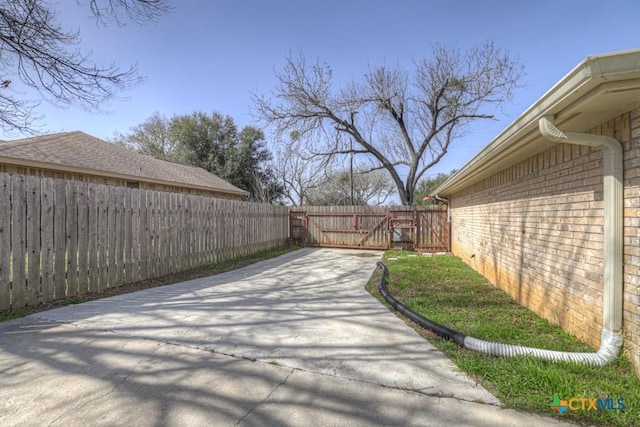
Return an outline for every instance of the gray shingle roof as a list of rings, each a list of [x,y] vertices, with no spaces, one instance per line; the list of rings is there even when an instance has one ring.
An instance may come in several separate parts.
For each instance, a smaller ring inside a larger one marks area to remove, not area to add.
[[[0,142],[0,162],[7,163],[7,158],[38,163],[50,169],[82,169],[86,173],[97,175],[120,176],[126,179],[134,179],[144,182],[164,183],[175,186],[200,189],[246,196],[247,192],[236,187],[215,175],[201,168],[183,165],[154,158],[102,140],[79,131],[74,131],[4,142]]]

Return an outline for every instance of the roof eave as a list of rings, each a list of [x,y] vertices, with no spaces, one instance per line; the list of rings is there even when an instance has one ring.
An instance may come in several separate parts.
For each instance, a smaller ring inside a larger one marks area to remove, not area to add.
[[[553,115],[558,125],[570,127],[574,131],[583,131],[638,106],[640,97],[640,49],[597,56],[588,57],[563,78],[452,176],[435,190],[436,195],[447,196],[477,182],[554,145],[541,137],[538,130],[538,121],[541,117]],[[608,102],[600,102],[605,95],[609,96]],[[618,108],[610,107],[614,103],[618,104]]]
[[[184,188],[200,190],[214,193],[229,194],[240,196],[248,196],[249,192],[240,189],[236,190],[232,190],[217,188],[195,185],[186,185],[174,182],[144,177],[124,174],[120,174],[111,172],[77,167],[59,164],[55,164],[4,156],[0,156],[0,164],[8,164],[17,166],[26,167],[49,170],[55,172],[64,172],[125,180],[135,182],[141,182],[159,185],[164,185],[179,188]]]

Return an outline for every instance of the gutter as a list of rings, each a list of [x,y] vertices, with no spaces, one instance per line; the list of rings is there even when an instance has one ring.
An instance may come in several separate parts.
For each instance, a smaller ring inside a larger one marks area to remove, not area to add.
[[[640,106],[640,49],[587,57],[510,124],[486,146],[443,183],[433,191],[441,196],[448,196],[502,170],[551,146],[550,142],[541,141],[538,129],[538,119],[552,114],[560,125],[566,124],[576,129],[588,129],[594,126],[588,118],[581,122],[581,118],[588,117],[584,108],[589,108],[589,113],[598,112],[598,123]],[[600,101],[608,96],[624,96],[624,100],[617,103],[618,110],[607,107],[605,112]]]

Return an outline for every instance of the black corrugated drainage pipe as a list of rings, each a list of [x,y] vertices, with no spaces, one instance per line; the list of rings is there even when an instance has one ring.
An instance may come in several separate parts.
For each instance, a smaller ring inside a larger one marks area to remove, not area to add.
[[[505,357],[530,356],[553,361],[570,361],[589,365],[602,366],[613,360],[617,356],[617,351],[610,351],[608,346],[603,346],[595,353],[581,353],[554,351],[486,341],[471,337],[436,323],[408,308],[391,295],[386,287],[387,268],[381,261],[376,264],[383,270],[378,286],[379,291],[386,301],[398,311],[423,327],[446,339],[452,340],[464,348],[482,353]]]
[[[386,279],[388,272],[388,268],[381,262],[376,263],[382,270],[382,276],[380,279],[378,286],[379,291],[386,301],[398,311],[423,327],[446,339],[453,340],[460,345],[464,347],[464,341],[466,335],[448,328],[422,316],[407,307],[390,294],[386,286]]]

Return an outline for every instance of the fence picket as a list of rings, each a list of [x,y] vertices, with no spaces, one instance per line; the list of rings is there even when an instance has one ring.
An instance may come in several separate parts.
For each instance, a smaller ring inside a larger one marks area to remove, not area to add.
[[[11,262],[12,258],[11,243],[11,184],[10,175],[2,173],[0,176],[0,311],[10,310],[11,304]]]
[[[78,223],[78,290],[79,294],[83,294],[89,291],[88,259],[89,239],[89,199],[88,184],[84,182],[78,182],[78,197],[77,201],[78,209],[78,215],[77,219]]]
[[[112,193],[113,198],[110,203],[110,206],[115,206],[115,216],[114,220],[115,224],[115,238],[114,242],[115,248],[113,251],[115,257],[113,266],[115,269],[115,287],[119,286],[125,283],[125,273],[124,269],[125,261],[125,250],[126,246],[125,241],[125,232],[126,228],[125,224],[126,220],[125,209],[125,199],[127,192],[127,188],[113,188]]]
[[[133,198],[134,194],[137,194],[137,191],[124,192],[124,213],[123,217],[124,223],[124,232],[123,236],[124,250],[124,276],[123,283],[129,283],[133,282],[133,245],[134,225]]]
[[[176,212],[174,218],[174,227],[181,232],[176,232],[175,246],[176,252],[174,261],[176,264],[176,268],[178,271],[182,271],[186,270],[186,267],[184,255],[184,242],[186,237],[184,230],[184,221],[183,217],[184,211],[184,195],[180,193],[176,195]]]
[[[40,234],[40,216],[41,212],[40,199],[40,187],[41,179],[30,175],[27,179],[27,190],[26,199],[27,203],[26,218],[26,225],[27,275],[26,302],[28,306],[36,306],[40,298],[40,257],[41,253]]]
[[[89,184],[87,188],[87,198],[88,202],[87,211],[87,233],[88,261],[88,271],[92,272],[87,277],[87,291],[93,291],[99,289],[98,260],[98,239],[97,239],[99,216],[99,201],[96,193],[97,189],[95,184]]]
[[[132,212],[131,219],[132,223],[131,234],[131,269],[132,273],[130,282],[136,282],[141,280],[140,271],[140,229],[142,228],[141,219],[141,190],[137,189],[133,189],[131,199],[131,208]]]
[[[26,281],[25,271],[26,259],[26,181],[24,177],[14,175],[12,182],[12,196],[11,200],[12,212],[12,225],[11,229],[12,237],[12,284],[11,288],[12,300],[12,308],[21,307],[26,306],[26,297],[25,293]]]
[[[66,204],[66,183],[62,180],[54,180],[54,230],[53,234],[54,254],[54,263],[53,267],[54,273],[54,284],[53,299],[64,299],[67,295],[67,246],[66,219],[67,215]]]
[[[138,231],[139,259],[139,280],[145,280],[150,277],[148,270],[148,260],[151,253],[152,232],[151,221],[151,210],[149,204],[150,194],[145,190],[139,190],[139,211],[140,225]]]
[[[167,221],[168,243],[167,241],[168,253],[167,265],[168,267],[168,275],[179,271],[176,265],[176,258],[177,252],[176,248],[177,242],[176,243],[177,230],[176,217],[177,207],[176,209],[177,201],[177,197],[176,193],[170,193],[167,198],[168,200]]]
[[[162,267],[163,263],[161,255],[162,248],[161,241],[162,230],[161,229],[161,221],[162,221],[160,205],[160,193],[154,190],[153,195],[153,236],[153,259],[152,277],[155,277],[164,275]]]
[[[165,275],[169,274],[169,266],[168,264],[170,255],[169,254],[169,238],[168,213],[168,208],[169,200],[166,196],[160,198],[161,226],[161,260],[161,274]]]
[[[97,231],[97,246],[98,282],[98,289],[106,289],[108,282],[107,255],[108,241],[108,212],[109,208],[107,204],[108,191],[107,187],[101,185],[96,188],[96,195],[98,204]]]
[[[106,270],[105,287],[112,287],[116,286],[117,265],[115,252],[116,248],[116,218],[118,208],[116,204],[115,187],[109,187],[105,193],[106,215],[105,221],[106,225],[106,243],[104,249],[106,260],[105,264],[103,266]]]
[[[70,181],[66,189],[66,211],[67,255],[67,296],[74,296],[78,294],[78,202],[78,183],[74,181]]]
[[[55,249],[54,245],[55,237],[54,204],[55,200],[54,185],[52,178],[44,178],[41,184],[41,226],[40,230],[41,248],[41,294],[42,301],[50,301],[55,299],[54,268],[54,257]]]

